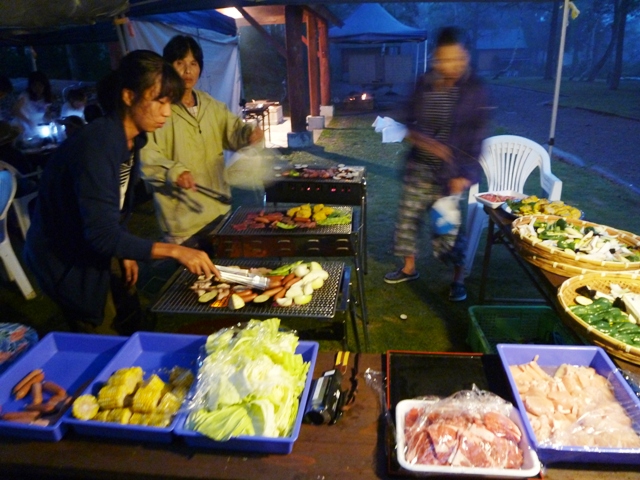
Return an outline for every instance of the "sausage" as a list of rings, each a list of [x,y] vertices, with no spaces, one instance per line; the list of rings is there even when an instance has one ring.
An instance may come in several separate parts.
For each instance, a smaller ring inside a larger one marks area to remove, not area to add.
[[[39,382],[37,382],[32,384],[31,389],[32,404],[34,405],[38,405],[42,403],[43,398],[42,394],[43,388],[43,384]]]
[[[276,281],[281,281],[286,277],[283,275],[267,275],[271,282]]]
[[[287,290],[288,289],[283,287],[280,291],[273,296],[273,299],[276,300],[284,297],[286,293]]]
[[[254,220],[254,222],[259,223],[268,224],[272,222],[273,221],[265,217],[256,217]]]
[[[67,393],[65,389],[56,383],[51,381],[45,381],[41,384],[44,391],[48,392],[55,396],[63,397],[67,397]]]
[[[282,279],[271,279],[269,282],[269,288],[281,287],[282,285]]]
[[[29,392],[33,383],[38,383],[44,381],[44,372],[40,369],[36,369],[31,372],[27,375],[19,382],[14,386],[13,391],[16,399],[21,399],[25,397]]]
[[[284,284],[284,288],[287,289],[288,289],[293,285],[298,282],[302,280],[302,277],[297,277],[293,276],[295,277],[293,278],[286,283]]]
[[[292,272],[285,276],[282,280],[282,285],[284,285],[286,287],[287,282],[296,277],[295,275],[296,274]]]
[[[252,291],[249,291],[249,293],[244,295],[241,295],[242,300],[246,303],[252,302],[258,295],[258,294]]]
[[[239,296],[245,298],[243,297],[248,296],[254,293],[252,289],[247,287],[247,288],[235,291],[233,293]]]
[[[272,288],[268,290],[266,290],[261,294],[270,297],[274,296],[282,290],[284,290],[284,287],[280,286],[278,287]]]
[[[7,412],[2,415],[2,419],[8,421],[22,423],[30,423],[40,416],[40,412],[34,411],[18,411],[14,412]]]

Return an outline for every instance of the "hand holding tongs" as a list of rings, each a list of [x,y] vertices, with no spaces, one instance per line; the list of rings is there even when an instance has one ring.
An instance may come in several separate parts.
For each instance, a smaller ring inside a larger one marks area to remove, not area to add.
[[[268,288],[270,281],[270,279],[266,277],[258,275],[252,275],[249,270],[237,268],[215,265],[220,273],[220,279],[229,282],[249,286],[260,290],[264,290]]]

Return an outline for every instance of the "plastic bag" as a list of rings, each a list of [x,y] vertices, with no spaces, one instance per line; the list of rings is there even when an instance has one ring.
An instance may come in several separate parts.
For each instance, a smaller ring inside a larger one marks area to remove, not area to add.
[[[432,233],[435,235],[457,235],[461,222],[461,218],[460,203],[461,195],[452,195],[440,198],[433,205],[430,212],[432,227]]]
[[[406,412],[404,418],[404,457],[409,464],[444,465],[464,467],[503,468],[518,469],[524,464],[524,454],[519,444],[523,434],[519,427],[510,417],[514,409],[512,405],[493,393],[478,389],[474,386],[474,390],[464,390],[444,399],[434,400],[432,396]]]
[[[225,181],[230,185],[237,188],[246,189],[250,189],[262,188],[267,183],[272,176],[274,160],[274,155],[271,150],[255,146],[247,146],[233,153],[227,162],[223,173]]]

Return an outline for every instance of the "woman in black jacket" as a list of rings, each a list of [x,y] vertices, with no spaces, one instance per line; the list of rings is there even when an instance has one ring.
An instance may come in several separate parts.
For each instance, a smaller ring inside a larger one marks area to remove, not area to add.
[[[183,90],[183,82],[172,67],[153,51],[137,50],[125,56],[112,80],[113,108],[110,114],[93,122],[62,144],[48,162],[42,175],[38,199],[24,250],[25,261],[36,277],[42,290],[58,304],[74,331],[93,331],[103,324],[110,284],[112,258],[118,259],[122,269],[122,279],[128,287],[135,285],[138,277],[138,261],[167,258],[174,258],[196,274],[219,274],[205,252],[177,245],[155,242],[135,236],[126,230],[125,223],[133,203],[134,186],[138,178],[139,151],[146,142],[146,133],[161,127],[169,116],[171,103],[180,100]]]

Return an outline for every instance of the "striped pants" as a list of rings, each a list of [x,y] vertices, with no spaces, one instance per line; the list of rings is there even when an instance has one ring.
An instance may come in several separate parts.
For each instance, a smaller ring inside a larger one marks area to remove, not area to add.
[[[423,164],[408,160],[403,181],[403,190],[396,222],[394,240],[394,254],[401,257],[412,256],[417,256],[419,252],[418,243],[419,232],[424,220],[425,215],[437,200],[445,196],[445,187],[434,183],[437,165]],[[431,237],[434,256],[448,264],[450,263],[456,266],[464,265],[466,245],[466,238],[462,225],[457,234],[440,235]]]

